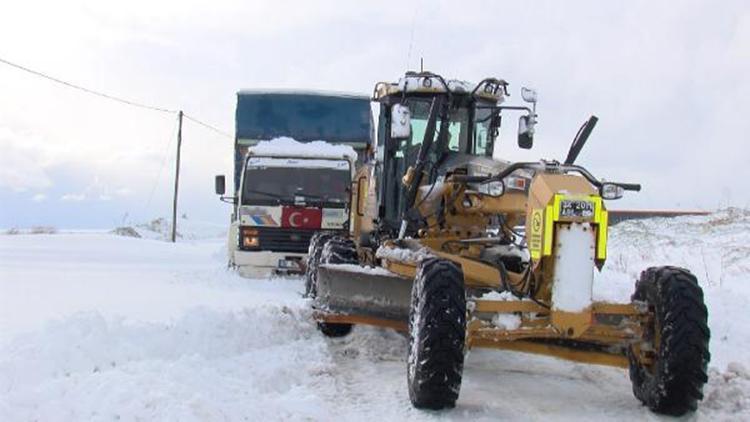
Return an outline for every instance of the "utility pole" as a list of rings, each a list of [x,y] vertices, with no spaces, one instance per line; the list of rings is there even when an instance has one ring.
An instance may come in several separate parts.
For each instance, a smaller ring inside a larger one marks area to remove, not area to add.
[[[176,243],[176,233],[177,211],[178,188],[179,184],[180,160],[181,143],[182,139],[182,133],[183,111],[179,109],[178,114],[177,148],[175,178],[175,182],[173,202],[172,228],[171,235],[171,241]]]

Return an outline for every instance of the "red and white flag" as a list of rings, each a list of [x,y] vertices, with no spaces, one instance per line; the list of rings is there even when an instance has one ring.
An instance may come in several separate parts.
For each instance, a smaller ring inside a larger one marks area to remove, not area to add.
[[[315,208],[293,207],[289,206],[282,208],[282,214],[281,223],[282,227],[316,229],[321,227],[322,219],[322,210],[319,208]]]

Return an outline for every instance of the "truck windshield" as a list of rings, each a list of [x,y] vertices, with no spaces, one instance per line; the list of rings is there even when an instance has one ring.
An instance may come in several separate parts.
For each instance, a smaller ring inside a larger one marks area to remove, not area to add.
[[[348,163],[344,161],[330,166],[304,167],[300,166],[286,167],[265,164],[253,165],[248,164],[245,172],[242,193],[242,205],[271,205],[297,203],[303,202],[308,205],[315,204],[335,208],[345,208],[349,198],[350,171]],[[303,160],[294,160],[298,163]]]

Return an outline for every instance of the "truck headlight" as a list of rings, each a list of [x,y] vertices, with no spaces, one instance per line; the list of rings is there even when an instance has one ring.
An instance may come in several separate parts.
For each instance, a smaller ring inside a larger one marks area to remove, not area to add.
[[[603,199],[611,200],[618,199],[622,197],[624,193],[624,189],[616,184],[610,183],[603,183],[600,189],[600,194]]]
[[[250,248],[258,247],[259,245],[259,240],[257,236],[243,236],[243,247]]]
[[[243,248],[255,248],[259,247],[259,242],[258,231],[254,229],[245,229],[241,231],[241,243]]]

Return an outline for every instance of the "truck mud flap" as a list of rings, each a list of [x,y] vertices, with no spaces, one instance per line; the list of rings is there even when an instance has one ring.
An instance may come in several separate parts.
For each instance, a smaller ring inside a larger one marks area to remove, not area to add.
[[[321,312],[360,316],[404,322],[408,321],[413,280],[404,278],[380,268],[367,268],[349,264],[322,264],[318,269],[318,279],[317,296],[315,300],[315,308]]]

